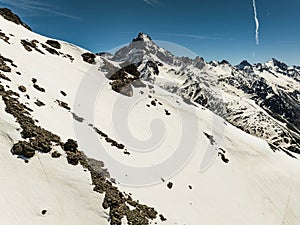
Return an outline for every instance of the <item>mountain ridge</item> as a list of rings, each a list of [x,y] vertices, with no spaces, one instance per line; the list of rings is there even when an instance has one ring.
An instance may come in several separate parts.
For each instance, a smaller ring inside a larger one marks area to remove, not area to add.
[[[251,73],[239,70],[226,61],[207,63],[200,57],[193,59],[175,56],[160,47],[152,45],[149,37],[142,35],[146,42],[136,41],[114,55],[96,55],[84,49],[63,41],[50,39],[0,18],[3,37],[0,41],[1,56],[0,91],[2,96],[0,116],[1,130],[0,177],[3,181],[0,190],[6,195],[0,203],[3,224],[128,224],[197,224],[201,221],[208,225],[221,224],[298,224],[300,220],[299,212],[300,186],[296,122],[294,131],[282,122],[298,115],[277,113],[268,101],[281,100],[283,110],[287,102],[292,109],[297,109],[299,97],[296,69],[288,67],[286,71],[268,64],[254,65]],[[297,149],[287,149],[291,146]]]

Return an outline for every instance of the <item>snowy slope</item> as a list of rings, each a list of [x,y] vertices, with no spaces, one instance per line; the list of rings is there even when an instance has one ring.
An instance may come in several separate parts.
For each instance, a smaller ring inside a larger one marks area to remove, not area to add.
[[[226,72],[230,73],[232,68],[225,65],[215,68],[199,59],[190,63],[188,59],[178,60],[166,51],[155,46],[146,55],[138,69],[149,68],[142,73],[144,85],[127,92],[131,97],[120,94],[112,90],[114,81],[107,79],[107,66],[117,72],[122,66],[122,55],[132,56],[125,51],[118,58],[97,56],[88,63],[83,60],[82,54],[89,52],[81,48],[59,40],[61,47],[58,55],[49,53],[43,46],[50,39],[34,33],[21,26],[8,21],[0,17],[1,31],[9,38],[8,43],[0,39],[0,50],[1,56],[11,59],[17,67],[6,61],[7,65],[11,68],[10,72],[0,71],[12,81],[1,79],[1,83],[6,89],[19,93],[18,101],[33,110],[30,114],[36,120],[36,124],[56,134],[65,142],[70,138],[74,139],[78,142],[79,148],[88,157],[104,163],[110,175],[104,178],[115,184],[98,193],[93,191],[95,171],[90,172],[79,165],[75,166],[68,164],[66,158],[69,153],[54,144],[50,153],[56,150],[63,155],[58,159],[37,151],[27,162],[10,153],[13,144],[23,139],[20,134],[20,124],[5,110],[7,106],[5,101],[1,101],[0,128],[1,137],[0,176],[3,184],[0,189],[4,194],[0,200],[1,212],[1,224],[114,224],[115,219],[121,214],[123,224],[210,224],[300,224],[300,181],[299,177],[300,167],[298,159],[292,158],[283,152],[273,152],[266,141],[248,134],[228,123],[222,118],[200,105],[196,101],[192,104],[181,97],[192,92],[171,94],[168,90],[176,86],[183,90],[195,91],[200,86],[207,94],[212,92],[210,101],[217,98],[220,91],[213,80]],[[225,89],[224,85],[222,98],[228,99],[224,107],[217,104],[213,107],[220,114],[231,102],[233,109],[240,107],[232,103],[240,98]],[[114,186],[125,196],[130,196],[141,204],[134,205],[131,201],[119,202],[110,201],[107,196],[115,191]],[[240,104],[245,104],[253,114],[265,112],[255,104],[254,100],[245,98]],[[45,54],[33,49],[27,52],[20,40],[37,40],[36,47]],[[154,212],[149,208],[143,208],[142,203],[154,208],[157,213],[156,219],[145,219],[147,212]],[[150,61],[161,61],[159,77],[154,75],[155,65],[146,62]],[[123,81],[132,79],[135,75],[127,71],[121,73]],[[37,90],[35,84],[45,89],[45,93]],[[183,66],[187,73],[175,71]],[[19,90],[20,84],[26,88],[26,93]],[[152,42],[145,35],[142,41]],[[36,105],[37,99],[46,105]],[[193,77],[197,70],[202,76]],[[119,204],[123,205],[118,210],[114,206]],[[230,87],[230,91],[243,92]],[[102,177],[104,172],[100,170],[98,175]],[[68,105],[58,104],[57,100]],[[163,54],[158,57],[158,51]]]

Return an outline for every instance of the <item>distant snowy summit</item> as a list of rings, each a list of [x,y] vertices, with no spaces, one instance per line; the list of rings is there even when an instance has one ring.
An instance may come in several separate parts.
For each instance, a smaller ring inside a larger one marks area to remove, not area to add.
[[[146,33],[139,33],[137,37],[127,46],[123,47],[114,54],[110,54],[102,55],[102,57],[118,62],[124,62],[135,65],[141,73],[141,79],[152,83],[180,96],[188,102],[199,104],[210,109],[244,131],[268,141],[272,148],[289,153],[300,153],[299,139],[300,131],[300,105],[299,101],[300,97],[300,69],[296,66],[288,66],[284,63],[273,58],[269,61],[265,63],[257,63],[252,65],[246,60],[242,61],[239,65],[233,66],[228,61],[224,60],[220,62],[214,61],[208,63],[201,57],[196,57],[194,60],[187,57],[178,57],[166,50],[156,45]],[[257,105],[257,109],[254,109],[250,101],[254,101]]]
[[[142,33],[139,33],[137,37],[132,40],[132,42],[143,41],[143,42],[147,42],[152,41],[152,40],[149,35],[146,34],[141,32]]]

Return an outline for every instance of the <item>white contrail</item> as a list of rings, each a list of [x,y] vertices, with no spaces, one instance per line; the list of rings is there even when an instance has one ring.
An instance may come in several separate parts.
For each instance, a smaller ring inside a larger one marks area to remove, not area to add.
[[[259,43],[259,21],[257,15],[256,4],[255,0],[253,0],[254,17],[254,18],[256,26],[255,37],[257,46]]]
[[[160,5],[160,2],[156,0],[144,0],[144,2],[152,6],[155,6]]]

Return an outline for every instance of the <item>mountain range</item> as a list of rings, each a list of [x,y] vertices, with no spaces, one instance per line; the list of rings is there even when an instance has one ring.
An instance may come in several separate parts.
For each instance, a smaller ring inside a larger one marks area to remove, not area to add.
[[[244,61],[237,65],[231,65],[227,60],[206,62],[202,57],[191,58],[179,57],[160,47],[146,33],[141,33],[128,44],[114,53],[93,53],[65,41],[52,39],[33,32],[31,28],[9,9],[0,9],[0,95],[2,99],[0,115],[0,173],[2,197],[0,203],[1,225],[34,224],[186,224],[190,225],[201,224],[211,225],[218,224],[300,224],[299,164],[300,142],[300,67],[287,65],[274,58],[267,62],[254,64]]]

